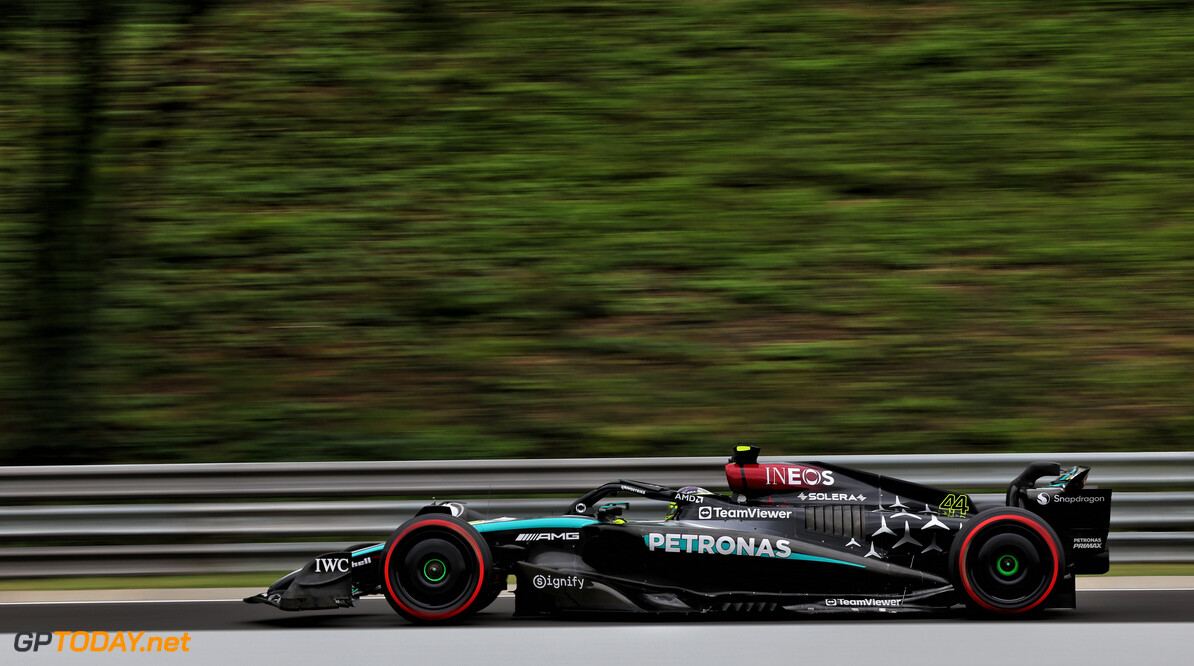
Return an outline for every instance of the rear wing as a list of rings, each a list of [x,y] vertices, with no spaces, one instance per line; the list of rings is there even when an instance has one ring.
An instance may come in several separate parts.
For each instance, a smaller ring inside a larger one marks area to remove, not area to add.
[[[1022,508],[1040,516],[1057,532],[1065,549],[1066,561],[1071,564],[1075,574],[1099,574],[1108,572],[1109,560],[1107,544],[1110,520],[1111,490],[1086,487],[1086,481],[1090,471],[1090,467],[1076,466],[1063,472],[1058,462],[1033,462],[1009,486],[1006,499],[1007,505]],[[1038,488],[1037,483],[1041,476],[1058,475],[1054,479]]]

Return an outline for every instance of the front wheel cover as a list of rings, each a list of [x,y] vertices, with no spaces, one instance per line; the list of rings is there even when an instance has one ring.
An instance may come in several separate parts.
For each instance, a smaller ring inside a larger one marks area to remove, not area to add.
[[[492,564],[490,549],[479,533],[464,520],[443,514],[425,514],[406,522],[396,530],[387,542],[382,557],[382,592],[393,609],[409,621],[422,624],[457,621],[480,609]]]
[[[967,523],[955,539],[950,556],[951,573],[956,587],[970,607],[1001,616],[1018,615],[1039,609],[1055,588],[1064,570],[1063,553],[1060,541],[1050,526],[1031,513],[1018,508],[999,508],[982,512]]]

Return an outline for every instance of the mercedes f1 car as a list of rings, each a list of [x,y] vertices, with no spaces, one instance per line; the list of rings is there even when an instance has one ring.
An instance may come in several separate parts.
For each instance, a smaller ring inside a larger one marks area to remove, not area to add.
[[[731,494],[624,480],[604,484],[569,504],[563,515],[546,518],[475,520],[460,502],[432,503],[397,528],[386,542],[323,554],[245,602],[268,604],[287,611],[351,607],[362,595],[381,594],[402,618],[423,624],[458,621],[489,605],[515,575],[515,615],[527,616],[582,612],[668,614],[821,613],[939,611],[963,604],[990,616],[1021,616],[1047,608],[1075,607],[1075,575],[1106,573],[1111,490],[1086,488],[1087,466],[1062,470],[1058,463],[1034,462],[1010,484],[1004,505],[978,510],[970,496],[826,463],[759,463],[757,447],[739,446],[724,469]],[[608,501],[620,495],[668,503],[656,521],[627,520],[621,516],[626,503]],[[1048,475],[1057,477],[1038,488],[1035,482]]]

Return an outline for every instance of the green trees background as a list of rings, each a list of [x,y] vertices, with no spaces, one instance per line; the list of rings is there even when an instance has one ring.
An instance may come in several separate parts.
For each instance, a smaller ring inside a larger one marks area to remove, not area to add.
[[[774,453],[1187,449],[1194,446],[1194,18],[1193,2],[1021,2],[534,0],[144,0],[0,0],[0,463],[197,461],[714,454],[749,440]]]

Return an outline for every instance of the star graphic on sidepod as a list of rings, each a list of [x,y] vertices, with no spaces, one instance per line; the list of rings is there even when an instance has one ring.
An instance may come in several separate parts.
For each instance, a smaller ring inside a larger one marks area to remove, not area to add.
[[[923,520],[923,517],[912,514],[905,511],[898,512],[900,513],[893,514],[892,518],[899,517],[906,517],[918,520]]]
[[[906,544],[912,544],[916,546],[924,545],[910,536],[910,524],[906,521],[904,528],[904,534],[896,543],[892,548],[894,549]]]
[[[886,516],[881,516],[881,527],[871,535],[873,538],[878,536],[882,534],[887,534],[895,536],[895,532],[890,529],[887,525],[886,520]]]
[[[933,513],[928,523],[924,525],[921,529],[926,530],[933,528],[942,529],[949,531],[950,529],[947,525],[940,521],[937,515]]]
[[[934,532],[930,545],[924,548],[921,552],[923,554],[932,551],[943,552],[943,550],[937,543],[937,536]]]

